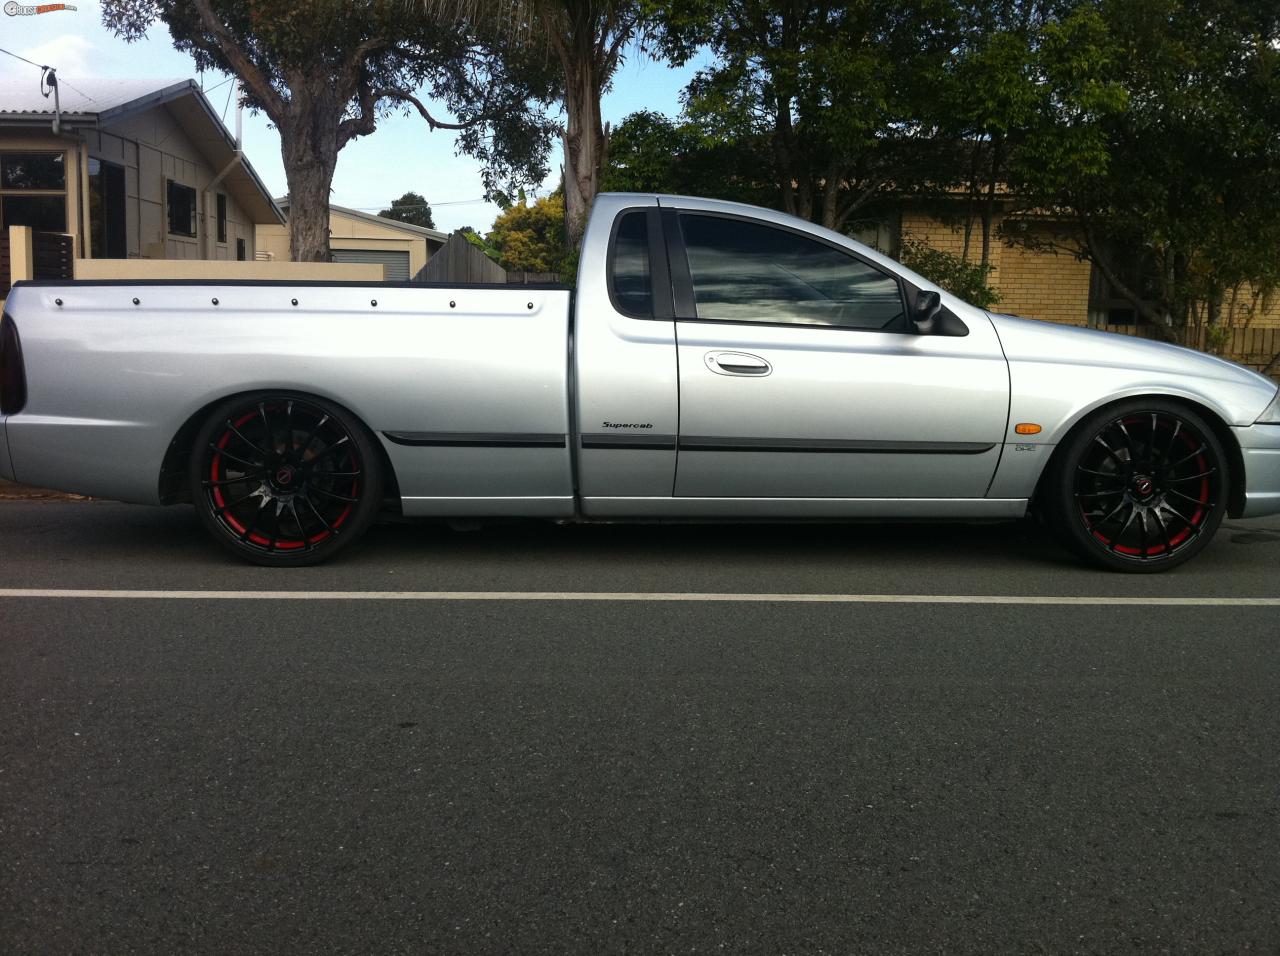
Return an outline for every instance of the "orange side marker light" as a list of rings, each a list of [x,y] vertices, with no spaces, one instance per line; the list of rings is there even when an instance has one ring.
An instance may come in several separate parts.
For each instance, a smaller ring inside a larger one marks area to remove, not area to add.
[[[1014,429],[1015,433],[1021,435],[1033,435],[1038,434],[1043,430],[1039,424],[1031,423],[1017,423]]]

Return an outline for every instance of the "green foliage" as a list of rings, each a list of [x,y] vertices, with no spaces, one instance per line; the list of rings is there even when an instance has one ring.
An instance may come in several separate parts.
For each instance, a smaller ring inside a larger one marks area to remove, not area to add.
[[[1205,350],[1218,355],[1223,355],[1231,339],[1231,330],[1229,326],[1222,324],[1208,326],[1205,332]]]
[[[566,239],[563,195],[556,193],[533,202],[510,206],[496,218],[482,248],[492,249],[502,267],[512,271],[564,274],[572,269],[570,252]]]
[[[1242,290],[1266,293],[1280,285],[1280,96],[1280,7],[1269,0],[1099,0],[1081,4],[1044,30],[1040,60],[1045,85],[1054,92],[1045,98],[1014,171],[1013,180],[1030,203],[1061,210],[1071,221],[1079,249],[1113,277],[1113,284],[1145,318],[1179,333],[1192,327],[1201,315],[1211,325],[1228,320],[1223,303]]]
[[[435,228],[432,212],[429,204],[425,197],[411,191],[392,201],[390,207],[379,212],[378,216],[430,229]]]
[[[548,101],[562,106],[564,119],[561,135],[561,188],[565,194],[566,232],[570,245],[577,247],[581,240],[607,157],[607,138],[601,116],[601,97],[609,88],[633,41],[647,28],[646,17],[640,0],[419,0],[431,8],[451,9],[459,13],[473,32],[488,39],[488,45],[514,76],[525,73],[548,82]]]
[[[759,141],[757,173],[773,185],[772,201],[787,211],[838,229],[885,190],[913,191],[934,180],[938,155],[930,127],[921,120],[935,95],[936,80],[953,44],[953,4],[944,0],[857,0],[841,4],[818,2],[778,3],[773,0],[686,0],[651,4],[657,44],[677,62],[688,59],[705,46],[715,54],[716,63],[698,73],[686,92],[686,116],[706,138],[723,143]]]
[[[691,122],[677,123],[660,114],[649,111],[639,111],[628,116],[613,130],[609,140],[608,163],[601,176],[601,191],[676,193],[754,203],[768,202],[775,191],[762,172],[764,143],[757,139],[739,138],[727,141],[703,135]]]
[[[971,262],[957,255],[931,247],[925,241],[912,237],[903,237],[898,258],[904,265],[974,306],[985,309],[999,303],[999,296],[989,283],[994,268],[989,264]]]
[[[508,194],[523,184],[539,184],[548,172],[546,159],[555,127],[544,111],[554,94],[554,78],[544,66],[519,54],[501,56],[470,33],[458,13],[445,5],[409,3],[399,0],[103,0],[103,24],[128,40],[142,39],[155,22],[167,25],[175,48],[192,56],[198,69],[234,73],[242,80],[246,104],[265,112],[280,132],[284,165],[294,200],[290,222],[295,258],[300,239],[306,242],[305,258],[327,258],[326,199],[338,153],[351,139],[373,133],[379,120],[396,110],[421,115],[428,127],[457,129],[458,149],[482,162],[486,190],[492,197]],[[441,102],[451,117],[434,117],[423,100]]]

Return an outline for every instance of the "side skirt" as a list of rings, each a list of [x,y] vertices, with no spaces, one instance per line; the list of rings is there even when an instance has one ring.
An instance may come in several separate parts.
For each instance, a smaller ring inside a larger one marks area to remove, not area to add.
[[[616,498],[597,497],[582,499],[582,514],[588,518],[694,518],[751,520],[808,518],[821,519],[959,519],[1000,520],[1020,519],[1027,513],[1028,499],[923,499],[866,498],[862,499],[823,498]]]
[[[577,502],[571,497],[403,497],[404,517],[523,517],[567,520],[622,519],[698,519],[751,521],[765,519],[833,519],[1016,520],[1027,514],[1028,498],[993,499],[954,499],[726,498],[622,497],[589,497]]]

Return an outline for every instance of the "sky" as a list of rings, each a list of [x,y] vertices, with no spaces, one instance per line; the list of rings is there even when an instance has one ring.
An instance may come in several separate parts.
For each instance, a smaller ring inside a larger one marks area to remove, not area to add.
[[[331,196],[334,204],[376,213],[409,190],[425,195],[432,206],[436,227],[447,232],[468,225],[486,232],[499,209],[485,201],[478,162],[456,154],[455,134],[446,130],[431,131],[416,113],[413,117],[397,115],[380,122],[376,133],[353,141],[340,153]],[[153,28],[146,39],[129,45],[102,26],[98,0],[71,0],[76,9],[31,16],[13,16],[0,12],[0,46],[39,64],[53,66],[67,82],[96,77],[175,79],[189,77],[201,81],[217,111],[233,129],[236,105],[227,99],[231,86],[220,73],[197,75],[191,58],[174,50],[165,27]],[[675,116],[680,110],[680,93],[696,71],[697,63],[677,70],[636,53],[629,57],[601,105],[604,120],[616,124],[631,112],[644,108]],[[278,136],[264,115],[244,111],[244,147],[247,157],[274,196],[284,196],[286,187]],[[40,70],[0,53],[0,77],[38,82]],[[552,173],[537,194],[541,196],[558,185],[559,146],[551,158]],[[26,7],[39,0],[19,0]]]

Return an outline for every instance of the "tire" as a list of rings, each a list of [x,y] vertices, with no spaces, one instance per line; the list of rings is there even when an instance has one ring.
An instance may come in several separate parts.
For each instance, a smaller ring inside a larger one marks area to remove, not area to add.
[[[1208,544],[1225,516],[1229,479],[1227,456],[1212,429],[1200,415],[1177,403],[1158,399],[1134,399],[1103,408],[1084,419],[1063,443],[1047,481],[1046,519],[1065,545],[1096,565],[1119,572],[1148,573],[1169,570],[1191,559]]]
[[[204,526],[218,542],[242,559],[263,566],[294,567],[318,564],[354,543],[369,529],[380,506],[384,481],[381,459],[368,430],[345,410],[320,398],[284,391],[239,396],[213,409],[196,436],[190,458],[189,481],[193,502]]]

